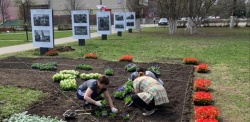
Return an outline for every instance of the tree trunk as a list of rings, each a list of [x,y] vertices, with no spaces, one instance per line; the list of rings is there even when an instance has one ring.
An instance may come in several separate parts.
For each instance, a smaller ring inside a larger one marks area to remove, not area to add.
[[[234,28],[235,26],[234,27],[235,21],[235,16],[230,16],[230,28]]]
[[[171,19],[169,21],[169,34],[171,34],[171,35],[176,33],[177,26],[177,22],[175,20]]]
[[[136,30],[137,32],[141,32],[141,28],[140,23],[141,25],[140,18],[136,18]]]
[[[188,17],[187,26],[186,30],[191,34],[196,34],[198,31],[198,27],[197,26],[190,17]]]

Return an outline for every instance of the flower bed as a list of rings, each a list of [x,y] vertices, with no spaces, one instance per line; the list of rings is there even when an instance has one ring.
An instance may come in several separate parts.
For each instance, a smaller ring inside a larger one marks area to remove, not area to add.
[[[220,112],[219,114],[219,109],[217,107],[211,106],[195,106],[195,114],[194,112],[195,116],[195,120],[201,120],[208,119],[217,120],[219,116]]]

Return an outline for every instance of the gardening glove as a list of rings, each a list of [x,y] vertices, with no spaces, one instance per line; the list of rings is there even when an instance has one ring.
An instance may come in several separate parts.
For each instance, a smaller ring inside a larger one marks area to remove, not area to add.
[[[119,110],[114,107],[112,107],[111,110],[113,113],[117,113],[118,111]]]
[[[96,101],[95,104],[96,105],[100,107],[102,106],[101,101]]]

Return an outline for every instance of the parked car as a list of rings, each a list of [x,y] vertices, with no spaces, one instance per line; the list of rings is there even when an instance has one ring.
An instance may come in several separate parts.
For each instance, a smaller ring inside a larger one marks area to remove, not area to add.
[[[168,19],[166,18],[161,18],[158,23],[158,26],[167,26],[168,24]]]

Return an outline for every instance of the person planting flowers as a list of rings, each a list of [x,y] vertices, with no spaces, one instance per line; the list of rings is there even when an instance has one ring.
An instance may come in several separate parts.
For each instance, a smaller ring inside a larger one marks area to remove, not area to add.
[[[164,85],[164,83],[159,77],[159,75],[151,71],[147,70],[143,68],[138,68],[136,71],[136,72],[131,73],[131,76],[127,79],[131,81],[132,81],[137,77],[138,73],[138,72],[142,72],[143,74],[144,75],[152,77],[154,79],[162,85]]]
[[[165,89],[160,83],[153,78],[149,76],[146,76],[144,72],[138,72],[137,75],[133,81],[134,93],[136,93],[132,95],[132,104],[129,105],[136,105],[140,107],[145,108],[146,110],[143,114],[144,116],[148,116],[154,113],[156,109],[156,106],[161,105],[165,103],[169,103],[169,102],[166,90]]]
[[[113,102],[108,91],[106,87],[109,83],[109,80],[107,76],[102,75],[97,79],[92,79],[88,80],[79,86],[77,90],[77,98],[84,101],[83,106],[85,107],[89,105],[89,103],[93,104],[97,106],[102,107],[102,105],[101,101],[96,101],[96,98],[103,93],[105,98],[106,98],[113,113],[117,113],[119,111],[114,107]]]

